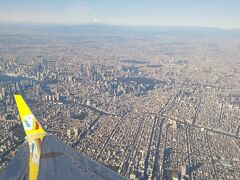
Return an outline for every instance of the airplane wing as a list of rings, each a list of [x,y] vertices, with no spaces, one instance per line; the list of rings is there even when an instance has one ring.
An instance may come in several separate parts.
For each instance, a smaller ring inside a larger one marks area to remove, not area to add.
[[[21,148],[3,173],[3,179],[10,180],[17,179],[28,180],[26,179],[32,180],[49,179],[53,180],[57,179],[58,180],[99,179],[103,179],[107,180],[114,179],[127,179],[122,176],[102,165],[88,158],[81,154],[76,151],[71,147],[62,143],[61,140],[54,136],[45,132],[40,124],[32,113],[23,99],[21,95],[15,95],[15,99],[18,107],[18,109],[24,129],[26,133],[26,140],[22,148]]]

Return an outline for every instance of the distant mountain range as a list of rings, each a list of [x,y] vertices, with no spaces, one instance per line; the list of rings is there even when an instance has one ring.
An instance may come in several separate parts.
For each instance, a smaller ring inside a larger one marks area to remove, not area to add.
[[[234,36],[240,37],[240,29],[234,30],[214,28],[202,27],[185,27],[163,26],[123,26],[103,24],[96,23],[92,23],[77,25],[64,25],[42,24],[26,24],[14,23],[0,23],[0,36],[2,32],[3,33],[22,33],[26,32],[30,33],[43,33],[76,34],[99,35],[123,35],[127,34],[146,35],[161,35],[184,36],[215,36],[232,37],[236,37]]]

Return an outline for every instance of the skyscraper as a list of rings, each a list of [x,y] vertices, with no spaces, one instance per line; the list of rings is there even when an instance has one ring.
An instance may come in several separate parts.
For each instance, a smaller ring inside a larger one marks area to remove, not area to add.
[[[2,97],[4,98],[6,95],[5,88],[3,86],[2,91]]]

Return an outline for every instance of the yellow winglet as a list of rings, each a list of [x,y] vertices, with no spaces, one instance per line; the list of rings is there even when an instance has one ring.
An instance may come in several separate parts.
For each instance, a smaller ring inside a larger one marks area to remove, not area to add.
[[[21,95],[14,95],[14,96],[17,106],[22,123],[26,134],[28,138],[33,138],[45,135],[46,133],[43,129],[41,125],[37,120],[35,116],[34,116],[24,100]]]

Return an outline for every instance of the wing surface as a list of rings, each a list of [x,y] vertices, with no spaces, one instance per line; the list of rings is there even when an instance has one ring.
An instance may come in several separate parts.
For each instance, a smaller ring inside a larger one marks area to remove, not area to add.
[[[23,99],[21,95],[14,95],[15,99],[18,109],[23,126],[26,134],[26,140],[22,148],[18,152],[4,172],[2,176],[4,180],[44,180],[48,179],[53,180],[77,180],[81,179],[85,180],[90,179],[102,180],[119,179],[127,179],[110,169],[88,158],[82,154],[77,152],[71,147],[61,142],[61,140],[54,136],[45,132],[41,125],[37,120],[28,107],[26,103]]]
[[[42,180],[48,179],[59,180],[96,179],[126,179],[110,169],[96,162],[77,152],[71,147],[62,143],[61,140],[52,135],[47,134],[42,140],[39,138],[31,141],[29,146],[29,142],[25,142],[24,146],[20,149],[16,156],[10,163],[8,167],[5,171],[3,175],[3,179],[21,179],[25,180],[30,179],[37,179]],[[40,145],[40,149],[38,149],[37,145]]]

